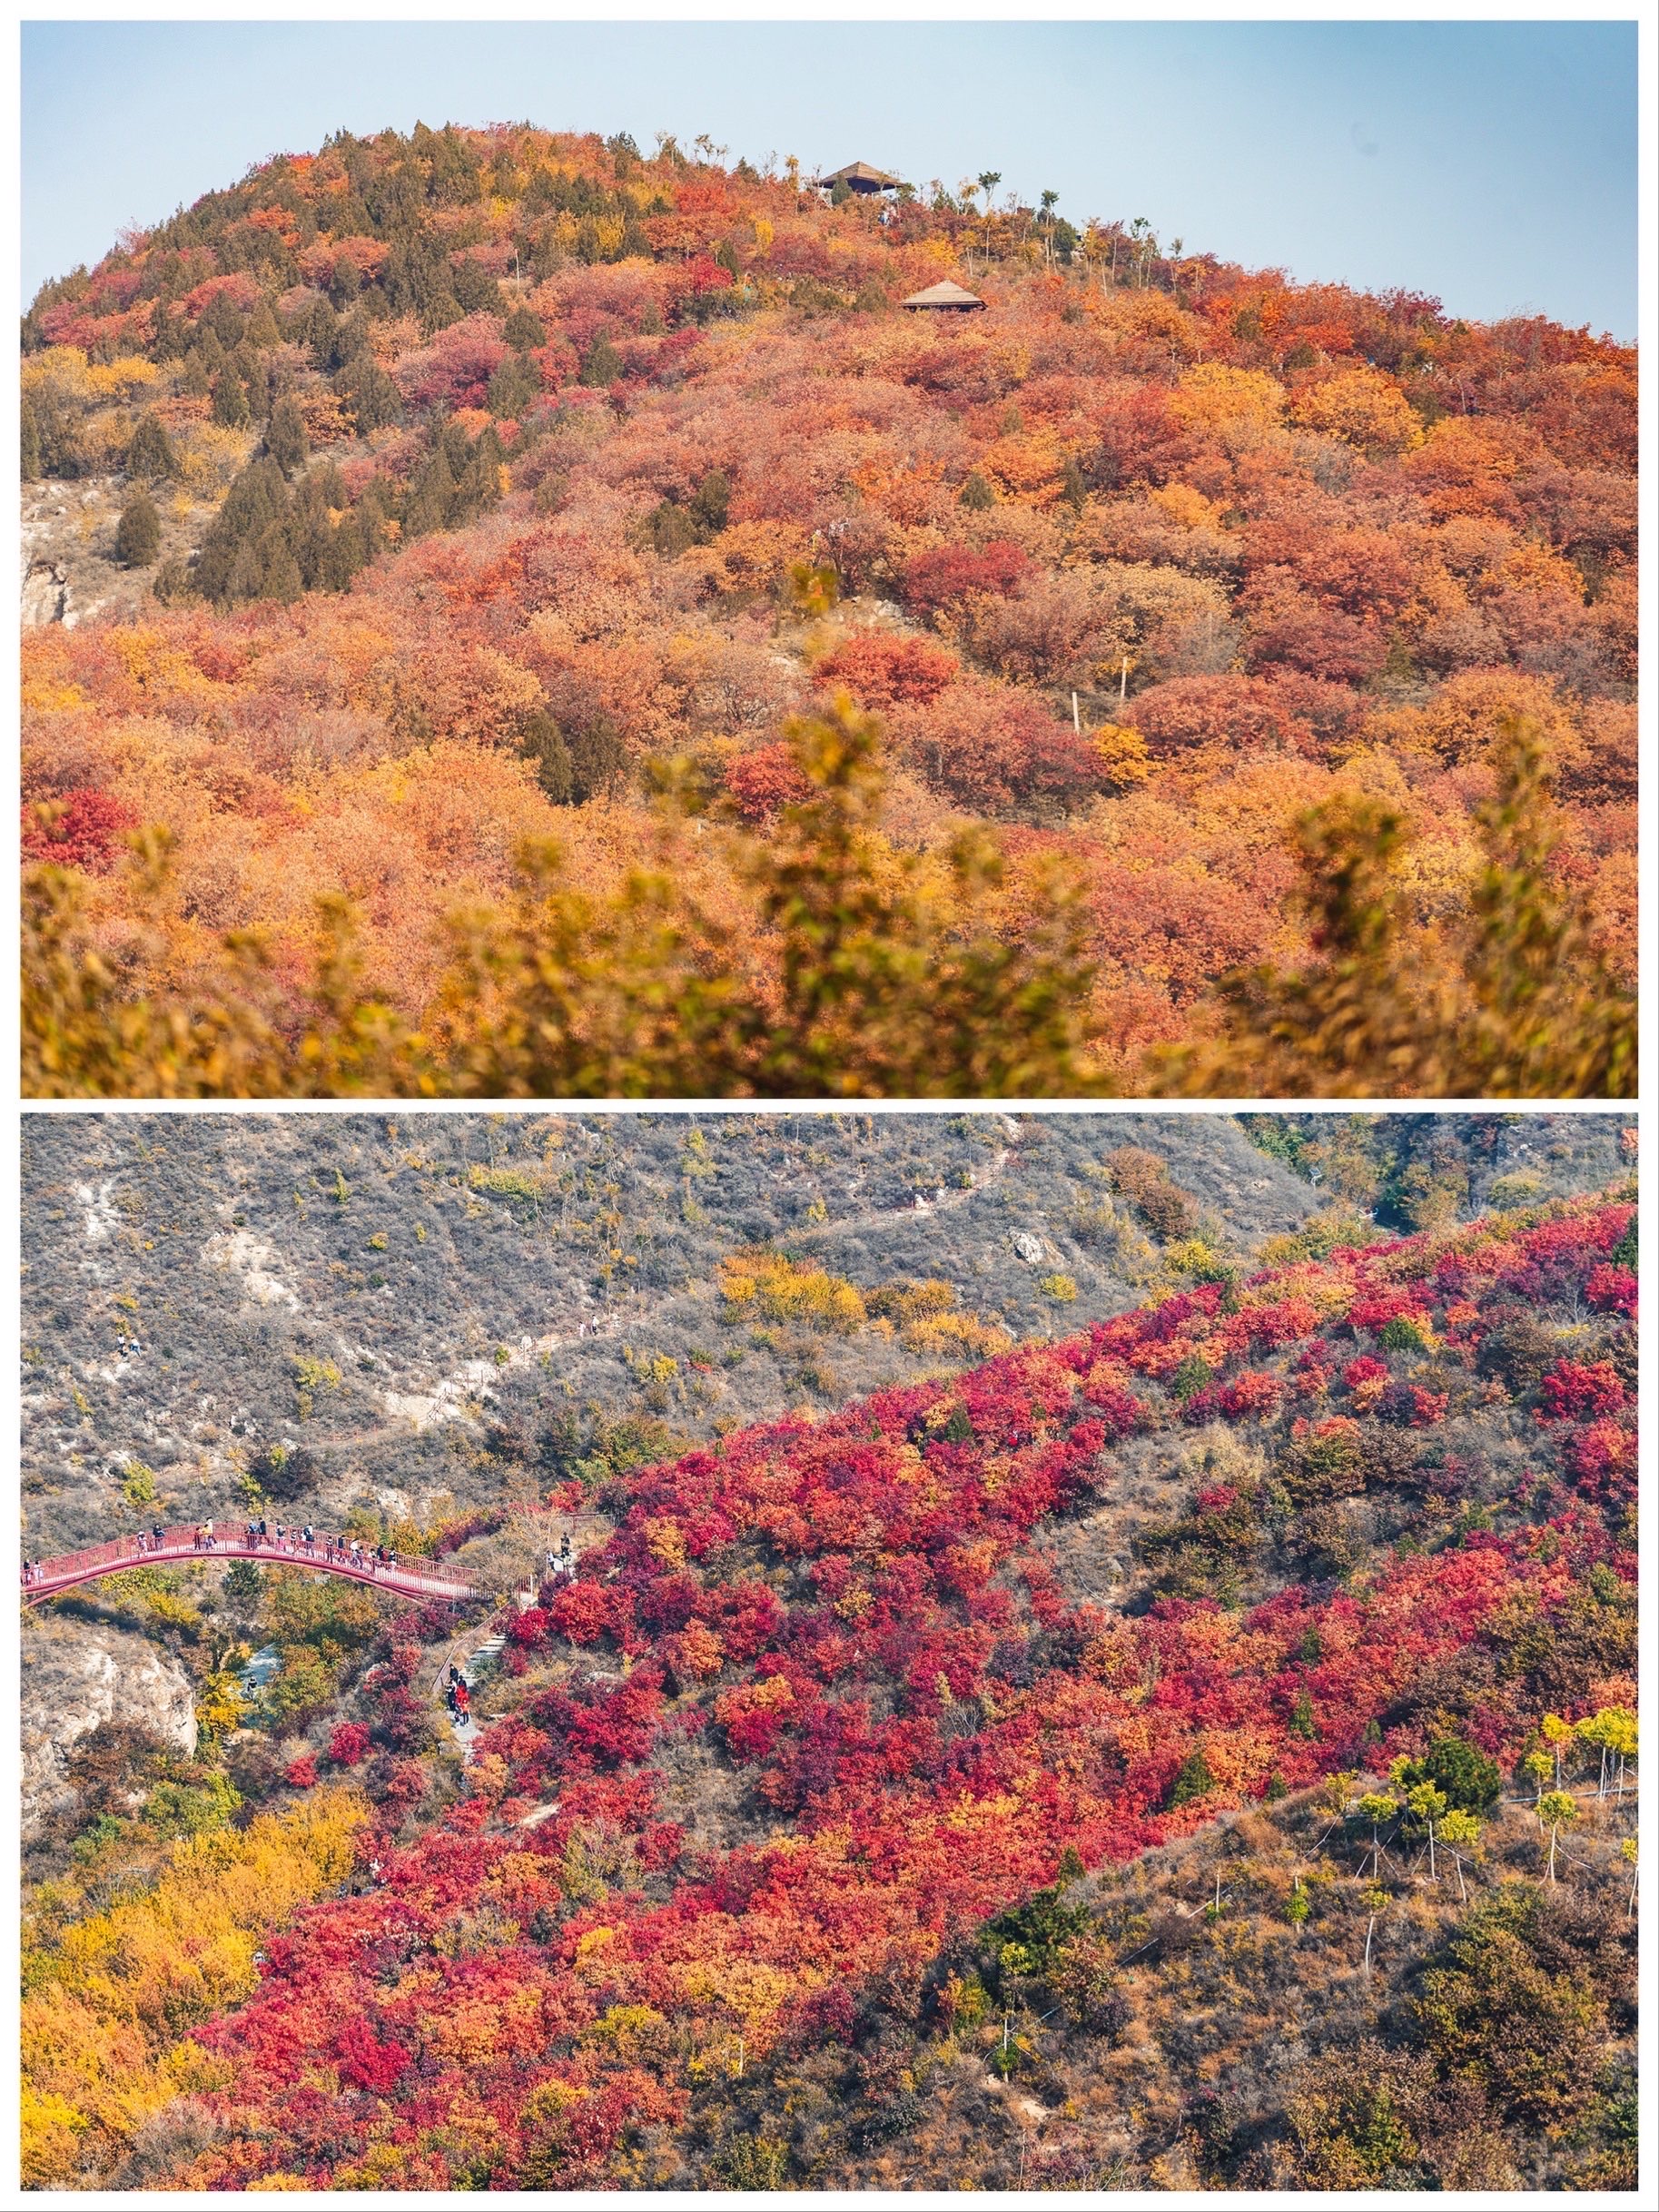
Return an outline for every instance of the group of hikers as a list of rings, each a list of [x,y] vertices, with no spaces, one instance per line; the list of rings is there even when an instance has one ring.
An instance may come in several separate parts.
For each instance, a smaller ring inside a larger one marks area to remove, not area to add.
[[[546,1580],[552,1581],[574,1578],[576,1567],[569,1534],[566,1533],[561,1539],[559,1549],[557,1553],[550,1547],[546,1554]]]
[[[325,1563],[346,1565],[375,1572],[396,1569],[399,1563],[397,1552],[385,1545],[368,1547],[359,1539],[324,1534],[320,1539],[310,1523],[297,1528],[278,1524],[270,1528],[263,1518],[247,1523],[244,1534],[244,1547],[252,1551],[269,1547],[311,1557],[321,1557]],[[210,1545],[212,1539],[212,1523],[208,1524]]]
[[[466,1720],[469,1714],[470,1688],[467,1679],[459,1665],[452,1662],[449,1664],[446,1698],[451,1713],[457,1720]]]

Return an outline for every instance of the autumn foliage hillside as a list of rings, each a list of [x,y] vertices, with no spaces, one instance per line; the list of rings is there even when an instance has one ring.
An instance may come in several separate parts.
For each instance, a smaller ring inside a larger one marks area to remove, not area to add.
[[[25,323],[25,471],[153,508],[172,551],[161,559],[142,518],[119,560],[153,581],[141,611],[30,632],[25,654],[25,845],[74,873],[78,932],[124,995],[180,1008],[222,992],[226,939],[262,931],[277,1004],[313,973],[321,894],[352,902],[368,983],[409,1022],[440,1013],[445,914],[511,896],[526,846],[556,836],[565,884],[601,912],[653,838],[650,763],[663,761],[695,824],[670,868],[694,965],[745,975],[764,1006],[779,953],[735,829],[761,831],[806,789],[783,724],[843,693],[880,719],[889,771],[880,836],[924,860],[940,899],[965,897],[945,858],[965,820],[998,825],[1007,868],[977,925],[1019,942],[1052,910],[1056,864],[1075,883],[1080,1018],[1101,1081],[1142,1084],[1148,1051],[1213,1034],[1217,978],[1259,959],[1306,963],[1317,924],[1292,904],[1294,822],[1368,805],[1399,826],[1392,874],[1406,929],[1436,944],[1467,915],[1499,730],[1522,717],[1564,814],[1545,872],[1619,983],[1630,982],[1634,872],[1634,360],[1629,349],[1535,318],[1474,326],[1427,299],[1306,285],[1163,248],[1149,231],[922,193],[881,208],[680,152],[517,129],[386,134],[274,161],[43,292]],[[946,273],[971,283],[988,311],[951,320],[900,312],[899,301]],[[169,868],[129,867],[123,841],[141,826],[169,833]],[[121,1087],[119,1055],[94,1072],[36,1075],[44,1087]],[[466,1088],[462,1052],[430,1081]]]
[[[1106,2063],[1134,2007],[1181,2002],[1171,1974],[1147,1982],[1145,1921],[1113,1906],[1115,1871],[1286,1800],[1288,1843],[1239,1823],[1229,1881],[1301,1928],[1304,1882],[1317,1894],[1303,1967],[1279,1962],[1334,2039],[1312,2082],[1349,2082],[1313,2148],[1270,2106],[1251,2121],[1306,2185],[1377,2152],[1365,2114],[1389,2090],[1428,2148],[1433,2100],[1506,2032],[1486,1981],[1407,2049],[1391,2003],[1425,1962],[1409,1930],[1478,1952],[1519,1912],[1583,1980],[1574,2066],[1612,2067],[1624,2045],[1620,1923],[1597,1919],[1619,1867],[1634,1657],[1634,1210],[1602,1199],[1213,1281],[953,1378],[895,1388],[819,1421],[787,1420],[617,1479],[598,1496],[615,1533],[509,1623],[509,1658],[461,1795],[421,1810],[421,1784],[381,1788],[359,1853],[379,1880],[293,1911],[245,2001],[202,2020],[169,2064],[191,2093],[144,2170],[186,2187],[831,2186],[848,2171],[1011,2183],[1002,2156],[938,2123],[969,2083]],[[1494,2091],[1482,2156],[1491,2170],[1531,2173],[1560,2132],[1536,2100]],[[1163,2039],[1159,2101],[1197,2129],[1195,2155],[1226,2178],[1226,2148],[1172,2028]],[[1177,1453],[1188,1477],[1174,1519],[1122,1517],[1146,1456]],[[1039,2099],[1037,2150],[1063,2179],[1077,2139]],[[1556,1912],[1558,1832],[1573,1820],[1578,1921]],[[47,2042],[35,2087],[73,2104],[76,2061]],[[383,1722],[369,1698],[347,1764],[408,1703],[394,1663]],[[1127,2177],[1144,2177],[1158,2146],[1116,2117]],[[1101,1553],[1128,1545],[1136,1564],[1113,1595],[1100,1595]],[[1518,1791],[1503,1849],[1482,1858],[1481,1824]],[[1430,1823],[1466,1804],[1425,1873]],[[1379,2076],[1367,2034],[1396,2049]]]

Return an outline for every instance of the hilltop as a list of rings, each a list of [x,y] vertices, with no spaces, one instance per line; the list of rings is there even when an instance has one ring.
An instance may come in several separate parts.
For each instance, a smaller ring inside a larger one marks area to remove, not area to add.
[[[1099,1081],[1144,1088],[1148,1052],[1218,1035],[1217,979],[1265,956],[1292,969],[1313,954],[1290,830],[1311,808],[1368,805],[1404,825],[1401,975],[1457,943],[1504,729],[1524,725],[1563,813],[1532,864],[1577,918],[1570,966],[1604,955],[1608,993],[1630,981],[1634,877],[1634,355],[1538,318],[1472,325],[1427,298],[1296,284],[1161,242],[1148,226],[928,192],[847,199],[709,154],[518,129],[349,137],[271,163],[43,291],[24,324],[25,523],[35,561],[25,661],[25,798],[63,809],[25,841],[83,878],[70,940],[99,953],[119,1004],[146,990],[165,1006],[249,997],[291,1039],[324,893],[352,902],[368,985],[430,1038],[442,1088],[481,1083],[439,920],[460,904],[511,900],[524,848],[554,835],[584,938],[608,973],[664,954],[604,922],[639,854],[666,849],[683,963],[775,1009],[779,950],[746,846],[811,788],[787,723],[845,694],[883,732],[875,854],[914,855],[944,917],[1008,945],[1036,944],[1068,878],[1073,1012]],[[98,1091],[159,1079],[75,1045],[31,1081]],[[949,864],[953,840],[993,825],[1003,873],[977,904]],[[171,867],[158,887],[123,868],[123,838],[142,825],[171,834]],[[965,282],[986,311],[953,319],[899,305],[942,276]],[[265,933],[267,967],[227,976],[222,944],[248,927]],[[205,1057],[168,1080],[234,1088],[235,1064]],[[665,777],[682,813],[665,828],[651,795]],[[740,1054],[721,1087],[765,1087]],[[244,1080],[293,1088],[294,1064]]]

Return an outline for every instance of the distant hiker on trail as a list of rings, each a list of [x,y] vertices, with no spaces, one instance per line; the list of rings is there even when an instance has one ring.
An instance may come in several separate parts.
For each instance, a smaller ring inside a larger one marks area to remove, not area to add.
[[[302,1541],[305,1547],[308,1551],[313,1548],[314,1541],[313,1528],[311,1525],[308,1524],[303,1526],[302,1536]]]
[[[211,1517],[206,1520],[203,1528],[204,1544],[206,1548],[211,1549],[214,1547],[214,1520]]]
[[[153,1526],[152,1530],[153,1548],[158,1551],[163,1548],[164,1539],[164,1532],[163,1526],[158,1524]]]

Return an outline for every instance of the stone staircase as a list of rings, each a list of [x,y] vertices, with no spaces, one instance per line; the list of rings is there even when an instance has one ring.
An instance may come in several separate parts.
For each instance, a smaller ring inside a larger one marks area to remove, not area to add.
[[[506,1643],[505,1634],[498,1632],[475,1647],[461,1664],[460,1671],[470,1690],[476,1692],[481,1677],[489,1674],[498,1663]],[[449,1713],[451,1736],[461,1750],[464,1760],[469,1763],[478,1739],[481,1732],[476,1720],[469,1712],[465,1717]],[[446,1659],[440,1673],[439,1694],[442,1697],[448,1676],[448,1663]]]

